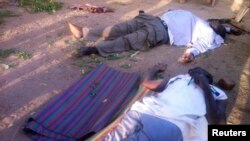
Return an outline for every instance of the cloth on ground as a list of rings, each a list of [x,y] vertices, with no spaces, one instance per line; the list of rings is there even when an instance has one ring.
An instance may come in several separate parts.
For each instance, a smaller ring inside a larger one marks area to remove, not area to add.
[[[37,141],[48,140],[55,141],[76,140],[83,139],[88,133],[97,132],[99,131],[109,123],[110,123],[114,115],[126,106],[127,103],[131,100],[138,89],[139,79],[139,74],[119,71],[105,65],[106,64],[101,64],[73,85],[64,93],[63,93],[49,103],[38,112],[34,115],[29,118],[24,127],[24,131],[33,139]]]
[[[101,13],[114,12],[114,10],[110,8],[106,7],[101,7],[93,5],[86,3],[88,4],[74,4],[69,7],[71,9],[83,10],[87,11],[91,13]]]

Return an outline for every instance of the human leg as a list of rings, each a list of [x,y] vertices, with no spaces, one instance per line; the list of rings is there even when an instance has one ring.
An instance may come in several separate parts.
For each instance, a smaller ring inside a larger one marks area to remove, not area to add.
[[[161,44],[166,43],[167,43],[168,39],[168,37],[167,32],[165,28],[162,24],[160,19],[159,18],[142,13],[129,22],[116,25],[113,31],[111,30],[107,31],[108,35],[109,40],[107,40],[101,41],[97,43],[95,47],[97,48],[98,52],[101,56],[107,56],[113,53],[127,51],[132,49],[135,50],[142,50],[150,47],[154,47]],[[125,34],[124,36],[120,36],[121,34],[122,35]],[[115,38],[115,37],[119,35],[119,37]],[[111,40],[110,39],[114,38],[115,39]],[[126,28],[121,28],[124,27]],[[114,34],[117,33],[119,34]]]
[[[138,22],[137,18],[134,18],[134,19],[124,22],[109,26],[102,28],[97,28],[90,31],[89,29],[85,27],[81,27],[70,22],[67,22],[68,26],[68,27],[70,31],[74,37],[79,38],[84,38],[88,35],[86,34],[91,34],[95,36],[103,37],[106,40],[112,40],[121,36],[123,36],[127,34],[129,34],[137,30],[143,26],[143,23]]]
[[[151,140],[156,141],[162,141],[166,140],[179,141],[183,141],[183,136],[181,131],[179,127],[173,123],[165,119],[163,119],[147,114],[143,114],[142,112],[141,117],[141,122],[143,126],[143,129],[139,132],[143,133],[143,135],[147,137]]]
[[[130,26],[129,33],[124,36],[119,37],[113,40],[108,40],[101,42],[97,44],[97,48],[99,52],[102,56],[106,56],[112,53],[117,52],[127,51],[131,49],[136,50],[143,50],[148,48],[157,46],[168,42],[168,34],[160,19],[154,16],[149,15],[142,13],[143,14],[139,14],[139,16],[135,17],[134,24],[135,26]]]
[[[107,40],[99,42],[96,46],[101,56],[107,56],[113,53],[116,53],[131,50],[142,50],[149,47],[149,45],[147,39],[147,34],[148,34],[146,29],[141,29],[137,31],[127,35],[117,38],[113,40]]]
[[[128,140],[133,138],[135,133],[136,135],[143,127],[143,126],[140,121],[140,116],[142,115],[138,112],[134,111],[129,111],[123,114],[123,116],[120,122],[109,132],[105,135],[103,137],[101,140],[105,141],[114,140]]]
[[[67,22],[69,30],[75,38],[85,38],[87,35],[89,31],[89,29],[87,28],[78,26],[70,22]]]
[[[121,37],[119,37],[113,40],[107,40],[101,41],[94,46],[84,46],[80,47],[80,48],[74,56],[79,57],[89,55],[93,53],[96,54],[98,54],[105,57],[114,53],[116,53],[131,50],[131,49],[136,50],[142,50],[146,47],[148,47],[147,38],[147,31],[143,30],[139,30],[135,32]]]
[[[113,40],[119,37],[124,36],[138,30],[139,29],[143,26],[143,23],[139,22],[137,18],[136,17],[128,21],[119,23],[114,25],[113,25],[103,28],[96,29],[92,30],[92,32],[93,34],[104,38],[104,40]]]

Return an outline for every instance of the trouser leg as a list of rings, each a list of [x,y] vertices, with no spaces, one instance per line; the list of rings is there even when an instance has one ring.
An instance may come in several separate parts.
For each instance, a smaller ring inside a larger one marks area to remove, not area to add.
[[[149,45],[147,41],[148,31],[146,28],[141,28],[143,29],[137,30],[137,31],[127,35],[120,37],[117,38],[113,40],[102,41],[97,44],[96,46],[100,55],[105,56],[109,55],[113,53],[127,51],[132,49],[135,50],[142,50],[148,47],[149,47]]]
[[[139,29],[143,26],[143,23],[139,22],[138,21],[135,17],[134,19],[130,20],[131,21],[124,22],[114,25],[103,28],[96,29],[91,31],[92,34],[96,36],[103,37],[105,41],[106,40],[112,40],[117,38],[131,33]]]
[[[139,113],[135,111],[128,111],[121,120],[112,131],[111,131],[101,139],[102,141],[119,140],[126,140],[126,139],[134,134],[139,131],[143,128],[143,126],[140,121],[140,113]]]
[[[115,52],[119,52],[131,50],[131,49],[136,50],[141,50],[146,49],[150,47],[154,47],[158,45],[160,45],[164,43],[167,43],[168,39],[168,37],[167,32],[165,28],[162,24],[159,18],[152,16],[144,14],[140,14],[140,15],[136,17],[131,21],[127,23],[122,23],[117,25],[109,31],[107,35],[108,35],[109,40],[101,41],[100,42],[96,44],[96,46],[101,56],[106,56]]]

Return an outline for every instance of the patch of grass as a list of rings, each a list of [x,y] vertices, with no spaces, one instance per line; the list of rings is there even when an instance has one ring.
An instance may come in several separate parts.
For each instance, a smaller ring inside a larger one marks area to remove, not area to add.
[[[123,2],[119,1],[115,1],[111,3],[111,4],[124,6],[130,4],[129,2]]]
[[[131,67],[131,65],[129,64],[124,64],[120,65],[120,67],[126,69],[130,69]]]
[[[97,55],[93,54],[91,54],[90,57],[91,60],[90,63],[94,63],[99,64],[101,63],[101,60],[98,59]]]
[[[59,37],[61,37],[63,34],[63,32],[58,32],[57,35]]]
[[[13,54],[17,51],[14,49],[0,49],[0,58],[5,58],[12,54]]]
[[[20,16],[10,11],[6,10],[4,11],[0,11],[0,23],[1,25],[4,21],[5,16],[6,17],[9,17]]]
[[[23,51],[16,51],[15,53],[18,57],[23,59],[26,60],[31,58],[32,57],[31,54],[28,53]]]
[[[84,61],[79,61],[81,62],[77,62],[76,65],[82,68],[85,68],[87,65],[88,64]]]
[[[25,60],[30,59],[32,57],[31,54],[30,54],[26,52],[14,49],[0,49],[0,58],[5,58],[11,55],[12,54],[13,54],[19,57],[20,58],[24,59]]]
[[[6,64],[11,68],[16,66],[18,64],[14,62]]]
[[[123,58],[123,56],[121,56],[118,54],[112,54],[106,57],[107,60],[117,60]]]
[[[24,7],[26,7],[28,10],[29,11],[33,13],[40,12],[46,12],[51,13],[56,11],[57,10],[62,8],[63,7],[63,3],[59,2],[55,2],[52,0],[19,0],[19,6]]]
[[[70,41],[68,42],[74,46],[85,46],[86,44],[87,43],[81,40],[78,40],[74,41]]]
[[[65,44],[69,44],[71,42],[68,40],[64,40],[64,41]]]
[[[139,61],[135,58],[130,58],[129,61],[133,62],[137,62]]]
[[[47,35],[46,34],[46,39],[48,39],[52,37],[53,36]]]
[[[93,69],[93,66],[88,62],[85,61],[82,61],[74,63],[75,65],[80,67],[81,69],[82,76],[84,76]]]
[[[204,58],[208,58],[211,54],[211,51],[208,51],[202,54],[203,59]]]
[[[55,44],[55,40],[51,40],[53,41],[49,41],[48,43],[50,46],[51,47],[56,47],[54,46]]]
[[[86,46],[86,42],[85,42],[81,40],[78,41],[78,42],[80,46]]]

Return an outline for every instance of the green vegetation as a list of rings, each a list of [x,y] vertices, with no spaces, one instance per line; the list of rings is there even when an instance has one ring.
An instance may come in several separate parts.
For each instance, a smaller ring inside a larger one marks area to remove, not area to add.
[[[23,51],[18,51],[18,49],[15,53],[15,55],[19,56],[18,57],[23,59],[26,60],[31,58],[31,54],[28,53]]]
[[[1,25],[4,21],[5,16],[6,17],[10,17],[19,16],[19,15],[13,13],[13,12],[6,10],[4,11],[0,11],[0,23]]]
[[[25,60],[30,59],[31,58],[31,54],[30,54],[26,52],[14,49],[0,49],[0,58],[5,58],[12,54],[13,54],[19,57],[20,58],[24,59]]]
[[[39,12],[45,12],[43,11],[50,13],[54,12],[59,9],[63,7],[63,3],[59,2],[55,2],[52,0],[20,0],[19,2],[19,6],[24,7],[26,7],[28,10],[29,11],[34,13]]]
[[[211,55],[211,51],[209,49],[208,51],[204,53],[201,55],[203,58],[207,58]]]
[[[108,60],[117,60],[123,58],[123,56],[121,56],[118,54],[112,54],[110,55],[109,55],[105,58]]]
[[[125,6],[130,4],[130,2],[126,2],[118,1],[113,1],[115,2],[111,2],[111,4],[118,5]]]
[[[7,49],[3,50],[5,49],[0,49],[0,58],[5,58],[14,53],[15,53],[15,49]]]
[[[130,69],[131,67],[131,65],[129,64],[123,63],[125,64],[120,65],[120,67],[126,69]]]
[[[163,79],[164,77],[164,73],[162,72],[156,74],[156,79]]]

